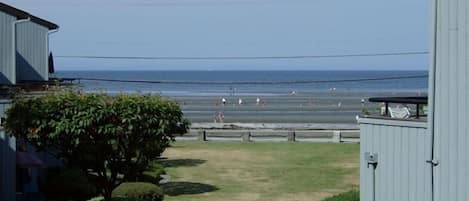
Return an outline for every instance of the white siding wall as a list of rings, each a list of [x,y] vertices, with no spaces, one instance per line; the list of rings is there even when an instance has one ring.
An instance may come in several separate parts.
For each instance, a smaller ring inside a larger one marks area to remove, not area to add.
[[[469,201],[469,195],[469,90],[469,17],[468,13],[469,9],[469,2],[466,0],[434,0],[437,6],[436,25],[436,35],[435,50],[432,55],[435,60],[435,64],[431,69],[430,97],[435,97],[431,101],[431,107],[434,115],[433,122],[433,130],[435,142],[434,158],[440,161],[439,165],[434,168],[435,180],[435,201]],[[434,78],[435,82],[431,82]]]
[[[13,42],[14,39],[13,34],[13,23],[16,19],[16,18],[0,11],[0,84],[13,84],[16,82],[15,65],[14,57]]]
[[[48,30],[47,28],[32,22],[25,22],[19,24],[16,26],[17,30],[16,34],[17,56],[16,60],[17,66],[17,80],[20,81],[25,80],[44,81],[48,80],[48,47],[47,42]]]
[[[431,157],[431,136],[427,131],[427,126],[426,122],[404,122],[392,120],[368,119],[360,119],[360,133],[361,137],[360,148],[360,193],[361,201],[373,201],[373,170],[372,166],[368,167],[364,156],[365,152],[378,153],[378,164],[375,173],[375,191],[376,201],[431,201],[431,166],[425,162]]]

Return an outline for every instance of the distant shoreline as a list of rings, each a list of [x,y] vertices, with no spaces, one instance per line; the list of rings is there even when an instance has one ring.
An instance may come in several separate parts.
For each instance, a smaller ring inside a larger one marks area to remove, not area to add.
[[[368,72],[421,72],[428,73],[428,69],[418,70],[420,69],[392,70],[377,70],[373,69],[367,70],[366,69],[360,70],[342,70],[338,69],[334,70],[310,70],[302,69],[294,70],[296,69],[286,70],[267,69],[265,70],[247,70],[225,69],[227,70],[221,69],[214,70],[194,69],[164,70],[153,70],[143,69],[121,70],[117,69],[107,70],[98,70],[92,69],[82,70],[78,69],[74,70],[73,69],[69,70],[59,70],[55,73],[68,72],[85,72],[89,71],[96,72],[111,72],[115,71],[122,72],[133,72],[137,71],[142,72],[264,72],[268,71],[277,72],[289,72],[293,71],[302,72]]]

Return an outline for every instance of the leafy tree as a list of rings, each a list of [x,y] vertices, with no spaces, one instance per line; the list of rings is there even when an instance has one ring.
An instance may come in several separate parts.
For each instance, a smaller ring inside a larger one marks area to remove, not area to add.
[[[188,125],[178,104],[173,101],[161,97],[148,95],[127,95],[123,94],[114,96],[103,94],[85,94],[70,92],[60,92],[38,97],[17,99],[7,113],[5,129],[18,137],[22,137],[42,151],[46,151],[63,160],[67,167],[78,167],[87,173],[107,201],[111,200],[112,191],[123,181],[131,181],[142,175],[143,171],[148,167],[150,162],[160,156],[174,138],[172,134],[185,132]]]

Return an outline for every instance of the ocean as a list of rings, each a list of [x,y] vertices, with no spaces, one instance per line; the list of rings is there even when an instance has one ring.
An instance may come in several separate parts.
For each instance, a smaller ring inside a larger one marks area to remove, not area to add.
[[[225,96],[229,95],[254,96],[271,96],[284,95],[294,93],[303,94],[332,91],[361,93],[362,92],[372,92],[395,93],[405,92],[426,93],[428,86],[428,78],[397,79],[387,80],[351,81],[351,82],[275,83],[279,82],[302,81],[335,81],[340,80],[363,79],[416,76],[427,75],[427,71],[59,71],[55,76],[65,78],[88,78],[149,81],[162,81],[179,82],[177,83],[134,83],[112,82],[94,81],[82,80],[80,83],[86,91],[91,92],[96,91],[110,93],[153,93],[165,96]],[[232,83],[228,84],[219,82],[273,82],[266,84],[244,83],[242,84]],[[218,82],[214,84],[204,83],[206,82]],[[188,84],[183,83],[187,81],[192,83]],[[192,82],[205,82],[197,84]]]

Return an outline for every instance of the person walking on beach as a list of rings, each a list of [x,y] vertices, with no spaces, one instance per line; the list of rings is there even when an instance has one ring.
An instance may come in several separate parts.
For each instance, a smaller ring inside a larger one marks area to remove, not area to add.
[[[215,113],[214,118],[214,123],[223,123],[224,121],[224,114],[221,110],[220,112]]]
[[[239,105],[242,105],[243,103],[242,99],[240,97],[238,101]]]
[[[218,112],[215,112],[214,116],[213,114],[213,119],[214,123],[217,123],[218,121]]]
[[[219,114],[220,123],[224,123],[224,114],[225,113],[221,112]]]
[[[260,98],[258,96],[256,100],[256,105],[259,105],[260,103]]]
[[[224,98],[222,98],[222,103],[224,107],[226,104],[226,99]]]
[[[223,123],[224,121],[224,113],[223,112],[219,112],[218,115],[218,119],[219,123]]]

